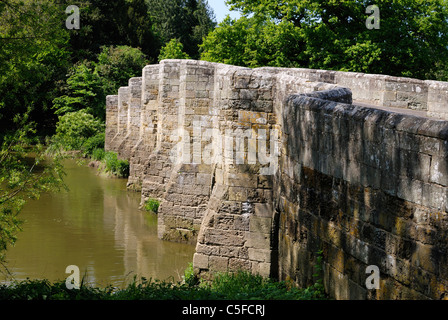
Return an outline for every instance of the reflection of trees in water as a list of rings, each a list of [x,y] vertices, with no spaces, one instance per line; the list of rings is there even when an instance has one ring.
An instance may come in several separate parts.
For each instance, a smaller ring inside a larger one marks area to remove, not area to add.
[[[121,280],[130,279],[135,275],[163,279],[171,275],[177,278],[177,270],[182,273],[192,259],[194,247],[165,242],[158,239],[156,217],[139,210],[140,194],[126,191],[126,180],[103,178],[96,175],[93,169],[70,162],[66,167],[67,175],[65,181],[69,187],[69,191],[50,195],[44,194],[39,201],[32,201],[26,206],[21,214],[27,221],[24,225],[24,231],[20,234],[16,247],[8,251],[7,259],[11,259],[11,271],[16,273],[16,279],[35,278],[47,278],[52,281],[66,278],[65,267],[74,264],[80,268],[81,276],[85,275],[88,283],[121,285]]]

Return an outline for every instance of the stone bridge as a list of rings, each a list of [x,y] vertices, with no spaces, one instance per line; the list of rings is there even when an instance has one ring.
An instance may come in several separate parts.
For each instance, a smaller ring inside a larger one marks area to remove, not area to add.
[[[143,204],[148,198],[160,199],[158,230],[160,239],[196,244],[193,266],[196,272],[205,278],[215,271],[245,270],[282,280],[291,279],[300,287],[313,284],[318,251],[322,250],[323,264],[322,277],[326,292],[336,299],[448,299],[448,121],[448,83],[368,74],[305,69],[265,68],[253,69],[194,60],[165,60],[156,65],[145,66],[142,77],[131,78],[127,87],[120,88],[117,95],[107,97],[106,150],[117,152],[120,157],[130,161],[129,189],[141,192]],[[366,288],[367,266],[376,265],[380,271],[380,289]]]

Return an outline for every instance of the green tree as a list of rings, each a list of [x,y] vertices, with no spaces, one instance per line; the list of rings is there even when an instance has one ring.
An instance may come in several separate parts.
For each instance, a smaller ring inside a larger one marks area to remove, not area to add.
[[[148,0],[150,17],[153,22],[153,29],[161,46],[165,45],[172,39],[177,39],[183,44],[185,51],[191,58],[199,58],[199,44],[201,44],[203,39],[216,25],[215,19],[213,11],[209,6],[207,0]]]
[[[121,46],[115,47],[111,46],[109,47],[102,47],[102,51],[97,57],[97,61],[83,61],[74,65],[71,69],[65,84],[62,85],[60,90],[61,95],[53,100],[53,104],[56,115],[63,115],[69,112],[84,110],[101,120],[105,122],[105,105],[106,95],[111,94],[115,94],[120,86],[126,86],[130,77],[141,76],[143,68],[148,62],[141,50],[127,46]]]
[[[66,94],[58,97],[53,100],[54,108],[56,109],[55,114],[60,115],[85,109],[89,113],[101,119],[105,120],[105,99],[106,95],[104,89],[102,78],[100,77],[95,69],[95,63],[87,61],[84,61],[75,65],[70,71],[64,90]]]
[[[116,0],[112,1],[106,0],[79,1],[81,21],[81,28],[78,30],[71,30],[70,35],[70,44],[73,52],[74,62],[85,60],[94,60],[101,50],[101,46],[119,46],[124,45],[139,48],[148,56],[155,61],[157,57],[156,51],[159,45],[153,34],[152,27],[152,22],[148,12],[149,8],[145,0]]]
[[[34,199],[38,199],[43,192],[48,192],[57,191],[64,186],[63,181],[64,174],[60,154],[54,154],[51,161],[47,160],[46,150],[42,144],[34,137],[36,134],[35,124],[28,119],[29,110],[22,116],[16,116],[14,123],[18,128],[14,133],[6,135],[2,139],[0,147],[0,264],[5,265],[5,258],[7,248],[16,242],[18,234],[21,230],[22,221],[19,216],[21,210],[27,201]]]
[[[291,22],[285,21],[278,23],[271,21],[262,21],[252,18],[243,17],[237,20],[227,17],[204,41],[200,47],[202,51],[201,59],[213,62],[218,62],[235,65],[253,67],[269,66],[282,67],[294,67],[300,65],[298,54],[301,50],[300,46],[301,40],[299,31]],[[259,37],[261,33],[264,37]]]
[[[40,132],[51,132],[53,126],[56,119],[51,108],[51,102],[57,95],[55,88],[57,82],[64,78],[67,71],[70,54],[68,47],[69,34],[64,24],[66,19],[65,6],[48,0],[1,0],[0,8],[0,93],[0,134],[14,129],[13,119],[18,114],[25,114],[31,107],[30,118],[35,121]]]
[[[111,47],[103,47],[101,52],[98,56],[98,62],[95,68],[101,78],[103,78],[103,87],[106,95],[115,94],[121,86],[127,86],[130,78],[142,75],[142,68],[149,63],[148,59],[140,49],[127,46],[119,46],[115,47],[109,46]]]
[[[379,0],[374,3],[380,8],[380,30],[369,30],[365,24],[369,15],[365,13],[369,2],[362,0],[331,1],[311,0],[297,0],[282,2],[271,0],[227,0],[233,10],[239,10],[243,15],[240,21],[222,23],[204,42],[202,57],[216,61],[222,58],[239,61],[241,54],[233,50],[224,48],[224,43],[229,41],[232,32],[243,34],[246,38],[238,40],[237,46],[242,45],[245,53],[253,51],[250,39],[257,28],[268,43],[273,35],[265,31],[264,26],[270,24],[278,26],[286,22],[288,27],[293,26],[293,31],[283,35],[294,43],[297,49],[285,54],[287,66],[291,62],[296,66],[312,68],[387,74],[428,79],[446,80],[447,63],[448,59],[448,10],[447,0],[435,0],[430,2],[422,0],[397,0],[393,1]],[[268,61],[276,60],[276,56],[265,55]],[[223,48],[225,55],[221,58],[217,48]],[[250,20],[250,24],[243,29],[244,19]],[[255,50],[263,52],[264,48],[257,44]],[[243,65],[251,66],[250,61],[244,61]]]
[[[158,58],[159,60],[160,61],[166,59],[189,59],[189,55],[184,52],[183,51],[183,47],[182,43],[178,40],[177,39],[173,39],[169,42],[162,48]]]

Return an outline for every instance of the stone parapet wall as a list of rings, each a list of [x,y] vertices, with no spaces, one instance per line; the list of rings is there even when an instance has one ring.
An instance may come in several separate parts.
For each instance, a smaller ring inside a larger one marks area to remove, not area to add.
[[[283,110],[283,145],[280,166],[274,185],[274,202],[278,217],[279,278],[284,279],[290,277],[303,287],[312,283],[317,251],[323,250],[324,271],[323,278],[327,292],[338,299],[443,299],[448,291],[448,218],[447,214],[448,178],[446,168],[448,157],[448,122],[428,119],[317,99],[303,95],[291,95]],[[366,268],[370,265],[378,266],[380,271],[380,289],[367,291],[365,283],[367,277]]]
[[[360,298],[442,298],[446,289],[448,276],[447,265],[447,141],[448,123],[370,108],[356,106],[356,102],[426,111],[429,116],[444,118],[448,92],[446,83],[366,74],[305,69],[265,68],[252,69],[194,60],[164,60],[159,64],[144,67],[141,78],[132,78],[127,87],[120,88],[117,96],[107,96],[106,147],[131,162],[128,188],[141,191],[142,205],[149,197],[160,200],[158,234],[161,239],[197,244],[193,264],[195,271],[205,277],[215,271],[247,270],[266,276],[292,279],[301,287],[312,283],[317,251],[323,250],[324,272],[322,276],[328,293],[339,299]],[[381,286],[379,290],[367,290],[365,268],[375,264],[381,269]]]

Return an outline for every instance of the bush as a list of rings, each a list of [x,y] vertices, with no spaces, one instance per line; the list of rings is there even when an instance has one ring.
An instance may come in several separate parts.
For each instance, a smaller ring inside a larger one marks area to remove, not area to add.
[[[125,160],[122,160],[118,159],[118,157],[116,153],[112,152],[106,152],[104,156],[105,165],[106,167],[106,171],[114,174],[119,177],[125,178],[129,176],[129,162]]]
[[[258,299],[265,300],[305,300],[326,299],[324,295],[317,294],[312,287],[306,289],[290,288],[284,281],[279,282],[246,272],[228,273],[220,273],[209,282],[195,282],[190,265],[186,272],[183,282],[176,283],[142,278],[139,282],[135,279],[126,288],[119,290],[110,286],[103,288],[92,287],[81,284],[80,289],[68,290],[65,285],[65,280],[52,284],[45,280],[28,280],[8,286],[0,285],[0,300],[122,300],[250,300]]]
[[[91,155],[93,154],[94,150],[100,149],[104,149],[105,139],[105,133],[99,133],[94,136],[87,139],[83,144],[82,149],[86,154]]]
[[[149,211],[157,214],[160,203],[159,201],[155,199],[149,198],[145,203],[145,210],[148,211]]]
[[[102,161],[104,158],[106,153],[104,149],[94,149],[92,153],[92,159],[98,161]]]
[[[56,139],[63,145],[65,150],[81,150],[83,146],[89,139],[98,135],[104,131],[105,127],[103,123],[92,115],[83,110],[74,112],[70,112],[60,117],[56,129]],[[99,143],[99,140],[104,139],[100,136],[99,136],[89,142],[89,146]]]

